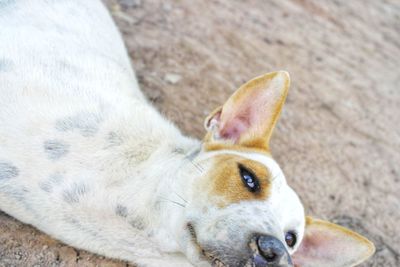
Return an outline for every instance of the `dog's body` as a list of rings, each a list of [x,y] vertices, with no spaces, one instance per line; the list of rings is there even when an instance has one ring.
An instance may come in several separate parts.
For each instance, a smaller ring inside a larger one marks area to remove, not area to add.
[[[49,4],[44,1],[11,1],[0,9],[1,32],[0,37],[0,82],[1,86],[0,111],[0,208],[23,222],[30,224],[69,244],[113,257],[126,259],[140,263],[148,257],[155,261],[165,255],[154,243],[165,244],[165,250],[174,251],[176,246],[166,232],[169,226],[165,224],[168,216],[172,216],[176,207],[161,200],[162,190],[177,190],[169,180],[168,172],[178,168],[184,155],[199,146],[198,142],[183,137],[176,128],[165,120],[147,103],[139,89],[120,36],[102,4],[96,1],[76,1]],[[150,220],[152,227],[151,232],[142,229]],[[167,259],[171,266],[180,266],[176,262]]]
[[[18,219],[35,227],[68,244],[104,255],[134,262],[141,266],[209,266],[211,262],[222,262],[230,266],[267,266],[263,259],[258,258],[263,245],[257,240],[258,248],[246,247],[255,233],[273,235],[277,242],[285,242],[285,231],[295,230],[299,242],[291,247],[286,247],[281,261],[268,266],[291,266],[290,254],[294,253],[303,237],[305,223],[303,209],[295,193],[289,188],[279,167],[269,154],[268,141],[278,116],[289,85],[287,73],[279,72],[260,77],[245,85],[221,108],[212,113],[206,121],[207,135],[203,142],[183,136],[177,128],[162,117],[145,99],[140,91],[121,38],[105,8],[97,1],[38,1],[21,1],[0,1],[0,209]],[[358,263],[372,252],[371,244],[357,236],[355,244],[365,244],[360,250],[355,250],[349,259],[329,265],[307,265],[299,258],[299,266],[347,266]],[[253,194],[251,179],[243,186],[242,179],[261,177],[258,191]],[[268,108],[253,111],[247,95],[250,90],[255,103]],[[245,110],[251,117],[242,121],[243,116],[234,116],[236,110]],[[258,118],[261,113],[272,114],[268,119]],[[259,216],[260,220],[248,222],[252,216]],[[242,134],[250,128],[251,133]],[[262,126],[253,127],[253,122]]]

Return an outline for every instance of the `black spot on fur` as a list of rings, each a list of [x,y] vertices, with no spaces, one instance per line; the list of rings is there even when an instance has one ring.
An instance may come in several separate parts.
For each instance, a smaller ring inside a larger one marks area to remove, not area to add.
[[[123,206],[119,204],[118,204],[115,211],[117,215],[125,218],[127,217],[128,211],[127,207]]]
[[[69,73],[74,75],[78,75],[80,74],[82,70],[77,67],[66,60],[61,60],[56,62],[57,66],[63,74],[64,73]],[[69,31],[62,25],[54,25],[58,32],[63,33],[64,33],[67,31]]]
[[[75,183],[68,189],[63,191],[62,196],[64,201],[70,204],[77,203],[79,202],[81,197],[85,195],[88,191],[88,190],[85,184],[79,184]]]
[[[185,152],[183,148],[175,147],[177,148],[174,148],[172,152],[176,154],[184,154]]]
[[[6,195],[10,198],[14,200],[16,202],[21,202],[19,203],[25,202],[25,196],[29,191],[25,188],[19,188],[15,186],[7,185],[0,187],[0,192]]]
[[[88,233],[90,235],[95,238],[96,238],[101,234],[94,228],[88,227],[87,225],[77,219],[73,217],[66,217],[64,218],[65,222],[66,222],[71,225],[78,230],[82,232]]]
[[[6,162],[0,162],[0,180],[4,180],[14,178],[18,176],[19,175],[19,171],[18,168],[11,164]]]
[[[63,178],[63,176],[59,173],[55,173],[51,175],[50,175],[48,179],[40,183],[39,186],[43,191],[50,193],[53,191],[54,186],[58,185],[62,182]]]
[[[98,114],[87,112],[83,112],[74,116],[70,116],[63,119],[57,120],[55,127],[58,131],[68,132],[69,131],[78,131],[82,136],[87,137],[92,137],[97,133],[99,129],[99,125],[104,119]]]
[[[0,193],[7,196],[7,197],[20,206],[27,212],[31,213],[32,214],[36,217],[37,217],[41,216],[36,212],[34,205],[31,204],[30,198],[29,196],[30,192],[27,188],[23,187],[15,186],[9,184],[3,185],[0,184]]]
[[[66,155],[69,151],[69,145],[64,142],[60,140],[48,140],[44,142],[44,149],[49,159],[53,160],[57,160]]]
[[[129,224],[133,227],[139,230],[144,230],[145,228],[145,223],[143,219],[139,217],[131,221],[129,221]]]
[[[123,143],[123,141],[122,137],[117,134],[118,133],[111,131],[113,132],[109,132],[106,138],[108,144],[106,148],[112,147],[119,146]]]
[[[12,5],[14,5],[16,1],[14,0],[1,0],[0,3],[0,12],[1,10],[1,9],[9,7]]]
[[[7,72],[11,70],[13,66],[13,62],[11,60],[4,58],[0,58],[0,72]],[[0,2],[0,9],[1,7],[1,0]]]

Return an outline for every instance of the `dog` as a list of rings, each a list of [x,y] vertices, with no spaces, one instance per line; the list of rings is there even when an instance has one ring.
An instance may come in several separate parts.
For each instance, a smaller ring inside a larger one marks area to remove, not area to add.
[[[362,236],[335,224],[305,216],[303,206],[297,195],[289,186],[281,169],[271,155],[269,147],[270,139],[290,86],[289,74],[283,71],[273,72],[254,78],[240,87],[224,104],[213,111],[205,120],[206,135],[202,141],[185,136],[150,104],[141,92],[120,34],[103,4],[96,0],[21,1],[2,0],[0,7],[0,209],[24,223],[29,224],[66,244],[112,258],[124,260],[143,266],[185,267],[190,266],[256,266],[337,267],[354,266],[362,262],[374,253],[374,245]]]

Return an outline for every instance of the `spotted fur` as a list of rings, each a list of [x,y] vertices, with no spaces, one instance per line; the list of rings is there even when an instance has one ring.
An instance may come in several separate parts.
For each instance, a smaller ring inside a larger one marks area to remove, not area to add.
[[[149,104],[141,92],[121,37],[104,5],[99,0],[46,0],[26,1],[2,0],[0,4],[0,204],[1,210],[67,244],[105,256],[129,261],[139,266],[155,267],[226,266],[252,266],[254,257],[262,255],[251,241],[256,234],[270,235],[284,243],[285,231],[296,230],[300,242],[305,234],[305,219],[303,207],[296,193],[290,188],[280,167],[273,159],[269,150],[270,138],[286,97],[290,82],[288,74],[282,71],[270,73],[257,77],[240,87],[228,101],[207,117],[205,124],[207,132],[202,142],[184,135]],[[335,227],[324,227],[325,231],[339,234],[339,240],[358,248],[373,247],[370,243],[345,231],[334,231]],[[247,189],[238,170],[239,163],[258,177],[261,189],[255,193]],[[370,255],[372,250],[354,250],[348,252],[347,263],[358,263]],[[343,267],[337,259],[330,254],[330,266]],[[305,250],[298,244],[293,248],[287,248],[289,254]]]
[[[2,180],[6,180],[17,177],[19,173],[19,170],[13,165],[7,162],[0,162],[0,181]]]
[[[47,155],[48,158],[52,160],[58,160],[63,157],[69,152],[69,148],[70,146],[63,141],[61,140],[48,140],[44,142],[44,150]]]

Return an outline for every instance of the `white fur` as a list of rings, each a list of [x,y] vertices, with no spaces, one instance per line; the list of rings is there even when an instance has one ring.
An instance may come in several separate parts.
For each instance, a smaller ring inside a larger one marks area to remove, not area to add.
[[[297,195],[288,185],[281,169],[274,159],[264,154],[252,152],[242,152],[230,150],[220,150],[220,151],[201,153],[195,161],[206,166],[208,162],[212,161],[215,156],[222,155],[233,155],[252,160],[260,163],[266,166],[271,175],[271,194],[265,201],[243,201],[237,204],[233,204],[222,210],[218,208],[211,207],[208,198],[202,201],[198,200],[190,212],[189,218],[193,218],[198,220],[197,238],[200,244],[207,243],[211,240],[221,247],[227,244],[230,249],[236,248],[244,251],[248,241],[247,237],[253,233],[263,233],[275,236],[285,244],[284,236],[287,231],[296,231],[298,238],[298,244],[292,249],[288,247],[288,252],[293,255],[304,235],[305,220],[304,209]],[[220,235],[220,231],[215,232],[211,230],[217,228],[222,228],[226,235]],[[206,214],[198,211],[203,210],[204,206],[208,206],[210,211]],[[220,236],[222,240],[215,240],[215,236]],[[197,218],[200,214],[201,218]]]
[[[212,155],[201,151],[196,160],[204,169],[194,165],[189,158],[201,145],[199,141],[183,136],[177,128],[162,117],[145,99],[140,91],[119,33],[103,5],[98,0],[10,1],[0,2],[0,209],[18,219],[33,226],[70,245],[110,257],[131,261],[141,266],[210,266],[208,262],[201,257],[186,228],[189,219],[210,218],[198,227],[199,241],[212,241],[201,225],[215,225],[215,219],[226,215],[231,224],[244,219],[232,217],[232,212],[253,207],[262,213],[256,214],[246,211],[248,216],[270,215],[275,217],[251,225],[242,231],[258,230],[273,233],[281,238],[285,227],[303,228],[303,210],[297,197],[287,185],[280,169],[272,159],[253,153],[239,155],[262,162],[276,174],[271,197],[264,203],[239,203],[222,210],[212,207],[207,200],[195,194],[197,181],[208,170],[206,160],[199,160],[205,155]],[[196,208],[207,205],[212,212],[205,215]]]

